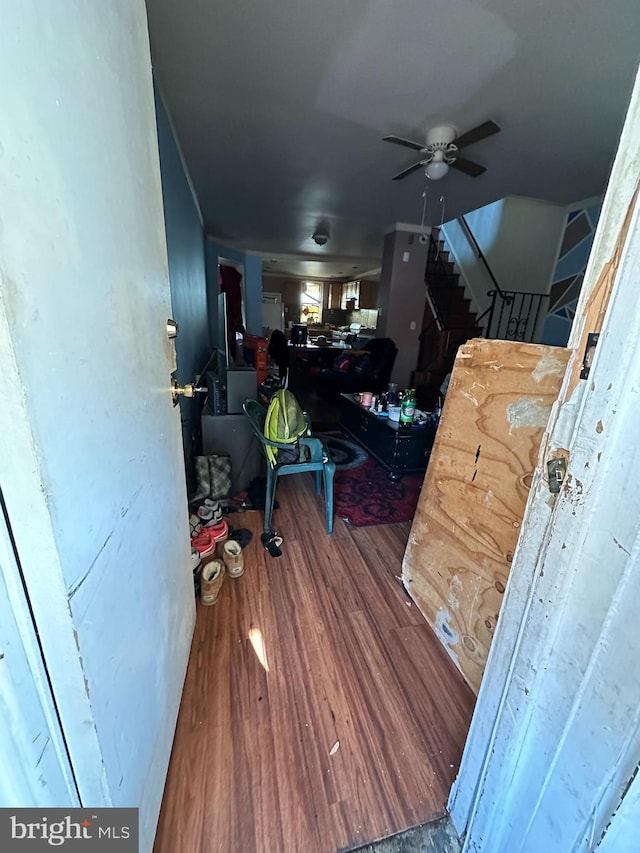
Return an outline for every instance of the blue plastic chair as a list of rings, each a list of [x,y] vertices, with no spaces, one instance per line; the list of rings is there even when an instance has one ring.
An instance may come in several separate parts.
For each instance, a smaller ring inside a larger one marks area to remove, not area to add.
[[[259,441],[267,463],[267,477],[264,524],[265,533],[270,531],[277,481],[278,476],[307,472],[315,472],[316,494],[320,494],[323,482],[324,484],[327,534],[331,535],[333,527],[333,481],[335,470],[335,464],[330,458],[326,449],[320,440],[311,436],[304,436],[299,439],[299,447],[308,447],[310,459],[303,462],[272,464],[266,451],[267,447],[291,451],[292,445],[276,443],[266,438],[264,434],[264,425],[266,412],[262,405],[255,400],[246,400],[243,404],[243,410],[249,421],[253,431]]]

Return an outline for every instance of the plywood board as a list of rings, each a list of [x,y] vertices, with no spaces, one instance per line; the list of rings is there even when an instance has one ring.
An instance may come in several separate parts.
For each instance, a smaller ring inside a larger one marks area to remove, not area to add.
[[[563,379],[570,351],[562,348],[506,341],[477,339],[459,348],[442,416],[403,562],[403,582],[473,690],[477,693],[495,629],[544,428]]]

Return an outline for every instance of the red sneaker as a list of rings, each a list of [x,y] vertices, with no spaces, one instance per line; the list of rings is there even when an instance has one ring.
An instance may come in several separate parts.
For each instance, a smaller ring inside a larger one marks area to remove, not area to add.
[[[202,557],[206,557],[214,552],[216,545],[216,541],[210,534],[208,531],[203,530],[198,534],[190,539],[192,547],[197,549],[201,556]]]

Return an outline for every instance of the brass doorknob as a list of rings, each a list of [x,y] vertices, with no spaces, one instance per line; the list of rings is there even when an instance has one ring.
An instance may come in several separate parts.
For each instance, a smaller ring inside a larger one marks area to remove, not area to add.
[[[174,371],[171,375],[171,388],[172,400],[174,407],[178,404],[179,397],[184,396],[188,398],[193,398],[198,393],[207,393],[208,389],[207,387],[198,387],[191,383],[183,385],[178,385],[175,373]]]

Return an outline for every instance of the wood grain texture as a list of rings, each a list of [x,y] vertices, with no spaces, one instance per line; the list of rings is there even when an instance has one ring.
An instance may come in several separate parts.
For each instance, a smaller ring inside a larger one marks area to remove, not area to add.
[[[290,477],[279,483],[275,524],[285,539],[282,558],[273,559],[259,546],[262,513],[247,513],[230,518],[233,525],[250,527],[255,536],[245,551],[246,574],[235,580],[227,578],[216,607],[200,608],[155,845],[155,853],[308,853],[330,853],[381,838],[444,813],[448,793],[458,767],[475,698],[400,583],[401,561],[409,530],[409,524],[353,529],[337,519],[333,537],[325,536],[322,499],[314,496],[312,477]]]
[[[408,591],[477,695],[502,600],[544,428],[567,366],[569,351],[561,348],[494,340],[472,340],[458,350],[444,409],[403,561],[403,579]]]

